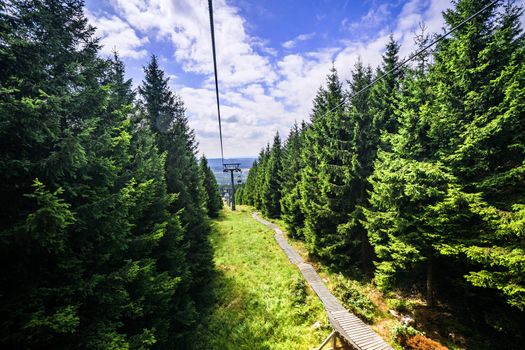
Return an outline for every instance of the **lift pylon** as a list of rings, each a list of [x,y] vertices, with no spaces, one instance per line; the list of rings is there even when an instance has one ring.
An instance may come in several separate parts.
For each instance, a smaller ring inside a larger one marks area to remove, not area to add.
[[[231,178],[231,183],[232,193],[230,201],[231,201],[231,207],[234,212],[235,210],[235,189],[234,176],[234,172],[241,172],[240,163],[224,163],[223,166],[223,172],[230,172]]]

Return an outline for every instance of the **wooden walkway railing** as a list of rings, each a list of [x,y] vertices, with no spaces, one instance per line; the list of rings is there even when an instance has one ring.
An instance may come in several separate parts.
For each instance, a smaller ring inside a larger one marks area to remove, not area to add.
[[[312,266],[304,261],[302,258],[288,242],[283,233],[278,226],[259,217],[257,213],[253,213],[254,219],[275,231],[275,239],[287,256],[291,263],[296,264],[310,286],[318,296],[323,304],[327,313],[329,320],[338,336],[348,343],[346,344],[357,350],[393,350],[377,333],[353,314],[346,310],[334,296],[333,296]],[[328,342],[326,340],[322,347]],[[334,336],[331,334],[329,338]]]

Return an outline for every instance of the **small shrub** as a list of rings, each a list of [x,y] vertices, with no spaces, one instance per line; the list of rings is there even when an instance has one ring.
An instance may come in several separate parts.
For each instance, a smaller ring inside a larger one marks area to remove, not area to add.
[[[357,316],[369,323],[373,322],[376,315],[377,309],[370,299],[359,290],[359,285],[356,281],[348,280],[341,275],[337,275],[334,280],[334,294],[348,310],[352,312]]]
[[[413,311],[414,307],[414,303],[408,300],[404,299],[399,299],[395,298],[393,299],[387,299],[387,304],[389,308],[393,309],[402,313],[408,313]]]
[[[404,345],[408,339],[417,335],[418,335],[422,334],[414,328],[413,327],[404,325],[400,323],[398,323],[392,330],[392,336],[393,340],[397,341],[399,344]]]
[[[295,305],[301,305],[305,303],[307,295],[306,284],[302,276],[295,276],[291,284],[291,294],[294,306]]]
[[[433,340],[428,338],[421,334],[418,334],[408,339],[404,345],[406,348],[413,350],[448,350],[448,348]]]

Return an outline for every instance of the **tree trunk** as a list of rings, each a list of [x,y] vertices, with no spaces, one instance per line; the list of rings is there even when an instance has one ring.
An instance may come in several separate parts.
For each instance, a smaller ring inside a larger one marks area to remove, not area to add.
[[[427,293],[426,298],[427,304],[430,308],[434,305],[433,290],[433,264],[432,257],[429,257],[427,263],[427,272],[426,291]]]
[[[365,274],[369,274],[373,271],[372,258],[372,249],[373,249],[368,239],[368,236],[365,230],[363,229],[361,233],[361,238],[360,236],[361,244],[361,252],[360,256],[361,264],[363,271]]]

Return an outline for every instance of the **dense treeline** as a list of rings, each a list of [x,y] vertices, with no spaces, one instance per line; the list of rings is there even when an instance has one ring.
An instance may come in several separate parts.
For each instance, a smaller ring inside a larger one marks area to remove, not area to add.
[[[525,42],[519,22],[522,9],[509,2],[491,8],[473,19],[435,47],[433,52],[420,54],[410,66],[391,72],[400,62],[398,44],[391,38],[386,48],[381,66],[374,70],[359,60],[352,71],[352,77],[345,91],[335,69],[330,70],[325,87],[319,88],[309,122],[292,127],[283,148],[277,135],[272,146],[263,149],[248,176],[243,193],[243,201],[258,208],[269,217],[282,217],[292,235],[305,241],[309,253],[342,270],[360,269],[363,274],[373,274],[375,284],[384,291],[417,289],[425,296],[429,307],[437,301],[457,301],[458,311],[479,324],[489,325],[503,335],[522,342],[525,305],[525,249],[523,240],[525,228]],[[451,28],[489,4],[489,0],[457,0],[453,8],[444,12],[446,26]],[[425,47],[431,37],[423,31],[415,40],[418,47]],[[363,90],[375,77],[387,74],[369,89]],[[513,347],[507,341],[503,347]]]
[[[103,59],[97,57],[99,46],[83,13],[83,0],[13,0],[0,3],[0,270],[0,344],[7,349],[57,348],[66,349],[135,348],[189,348],[188,334],[197,323],[207,298],[205,287],[212,271],[211,252],[207,237],[210,229],[206,216],[217,216],[220,198],[204,159],[199,167],[196,157],[196,141],[188,125],[182,100],[168,88],[168,83],[154,56],[147,67],[137,96],[119,58]]]

